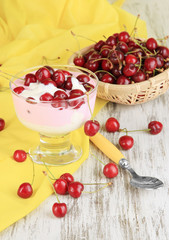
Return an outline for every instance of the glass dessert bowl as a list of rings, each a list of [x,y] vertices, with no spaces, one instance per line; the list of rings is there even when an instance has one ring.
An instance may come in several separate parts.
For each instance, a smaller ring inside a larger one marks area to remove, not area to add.
[[[97,76],[89,70],[79,67],[64,65],[52,65],[50,66],[39,66],[27,69],[15,75],[10,82],[10,87],[12,94],[13,101],[17,117],[23,125],[32,130],[39,132],[40,136],[40,142],[38,146],[29,150],[29,154],[33,161],[40,164],[55,165],[61,165],[70,163],[79,160],[82,154],[82,150],[78,142],[72,142],[71,136],[73,131],[83,126],[86,121],[90,119],[94,109],[97,91],[98,81]]]

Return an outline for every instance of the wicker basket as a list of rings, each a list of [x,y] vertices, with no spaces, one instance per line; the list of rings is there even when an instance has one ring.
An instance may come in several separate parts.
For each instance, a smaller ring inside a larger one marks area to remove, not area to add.
[[[99,81],[97,96],[100,98],[113,102],[126,105],[132,105],[144,103],[154,99],[163,94],[166,92],[169,86],[169,69],[168,69],[163,72],[143,82],[126,85],[121,85],[105,83]],[[80,53],[83,54],[87,52],[94,47],[91,45],[81,50]],[[76,54],[74,54],[69,58],[68,63],[72,65],[73,64],[73,59],[75,58]]]

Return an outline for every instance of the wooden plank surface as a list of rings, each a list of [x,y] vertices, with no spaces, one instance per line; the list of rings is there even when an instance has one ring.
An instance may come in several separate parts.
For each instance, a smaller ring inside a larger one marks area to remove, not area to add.
[[[169,240],[169,176],[168,172],[169,166],[169,149],[168,145],[169,133],[169,125],[168,121],[169,111],[169,91],[167,93],[151,102],[136,106],[126,106],[109,103],[100,111],[96,118],[104,126],[106,119],[112,116],[118,119],[122,128],[126,127],[129,129],[142,129],[147,128],[148,123],[152,120],[158,120],[162,122],[164,126],[163,132],[155,136],[143,132],[131,134],[135,141],[134,147],[128,151],[123,151],[123,153],[137,172],[142,175],[148,175],[157,177],[164,181],[164,187],[157,190],[150,191],[132,188],[129,183],[130,179],[129,174],[123,170],[119,169],[119,174],[117,178],[113,180],[113,185],[99,192],[92,194],[84,194],[80,199],[73,199],[67,195],[66,200],[69,209],[67,215],[62,219],[55,218],[51,213],[51,206],[56,201],[55,196],[51,196],[47,199],[35,210],[24,218],[20,220],[0,233],[0,239],[5,240],[27,240],[31,239],[36,240],[99,240],[136,240],[151,240]],[[149,36],[160,38],[169,34],[168,22],[169,10],[169,2],[166,0],[141,0],[126,0],[123,6],[124,9],[135,15],[139,14],[147,23],[148,32]],[[75,178],[83,182],[107,182],[102,173],[102,165],[91,155],[74,175]],[[111,141],[118,145],[118,140],[122,133],[109,134],[105,132],[103,127],[100,132]],[[99,157],[104,162],[108,164],[109,160],[91,144],[91,151]],[[92,191],[95,187],[89,187]],[[66,198],[60,197],[61,200]]]

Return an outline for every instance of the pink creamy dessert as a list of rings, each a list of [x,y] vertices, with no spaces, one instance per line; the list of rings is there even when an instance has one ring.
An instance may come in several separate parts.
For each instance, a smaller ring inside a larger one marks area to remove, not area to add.
[[[12,95],[16,113],[18,118],[22,124],[31,129],[37,131],[42,134],[46,136],[59,136],[64,135],[68,133],[81,127],[85,122],[91,118],[90,107],[93,113],[96,98],[97,88],[97,80],[91,77],[90,78],[89,82],[85,83],[82,81],[80,81],[76,78],[83,73],[78,72],[68,71],[73,75],[71,76],[72,88],[69,90],[65,89],[63,85],[58,87],[51,83],[45,85],[43,81],[39,81],[30,83],[29,86],[25,86],[23,80],[17,79],[11,83]],[[57,91],[62,91],[67,94],[68,98],[64,99],[58,99],[55,97]],[[48,101],[44,101],[41,96],[46,93],[52,94],[52,100]],[[22,87],[25,89],[19,94],[15,92],[16,87]],[[75,94],[77,90],[81,90],[84,94],[80,96]],[[69,78],[66,75],[64,85]],[[71,93],[75,93],[74,97],[71,98]],[[30,72],[34,74],[36,72]]]

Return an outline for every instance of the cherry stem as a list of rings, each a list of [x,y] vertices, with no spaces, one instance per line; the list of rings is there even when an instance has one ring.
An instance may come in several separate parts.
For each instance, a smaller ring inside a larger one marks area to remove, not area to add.
[[[95,73],[95,74],[99,72],[103,72],[107,73],[113,77],[115,79],[116,79],[114,75],[111,73],[107,71],[103,70],[97,70]]]
[[[43,173],[46,177],[47,175],[48,180],[52,187],[56,196],[58,203],[60,203],[60,201],[57,194],[55,189],[46,171],[43,171]]]
[[[139,42],[138,40],[137,42],[137,40],[133,38],[132,40],[145,52],[150,53],[148,54],[152,54],[147,48],[142,46]]]
[[[20,79],[25,81],[25,79],[12,75],[8,73],[4,72],[1,70],[0,71],[1,72],[7,75],[15,78]]]
[[[110,182],[108,183],[104,186],[94,191],[89,192],[85,191],[82,192],[85,193],[89,193],[87,194],[94,193],[98,192],[107,187],[113,184],[111,183],[113,182]]]
[[[97,42],[93,40],[81,35],[77,35],[71,31],[71,34],[75,37],[80,37],[86,39],[95,43],[97,43]]]
[[[56,180],[55,176],[52,173],[48,167],[43,160],[42,161],[44,165],[47,170],[53,178],[50,177],[52,180]],[[49,177],[49,176],[48,176]]]
[[[132,31],[130,34],[130,36],[132,36],[136,28],[137,23],[139,18],[140,18],[140,14],[138,14]]]
[[[91,152],[90,151],[91,155],[93,155],[95,158],[96,159],[105,166],[105,165],[96,155]]]
[[[91,116],[91,120],[93,120],[93,115],[90,105],[88,92],[86,92],[87,97],[87,101],[89,109]]]
[[[126,132],[126,136],[128,132],[135,132],[144,131],[148,132],[152,129],[148,129],[136,130],[128,130],[125,128],[123,129],[119,129],[119,132]]]

